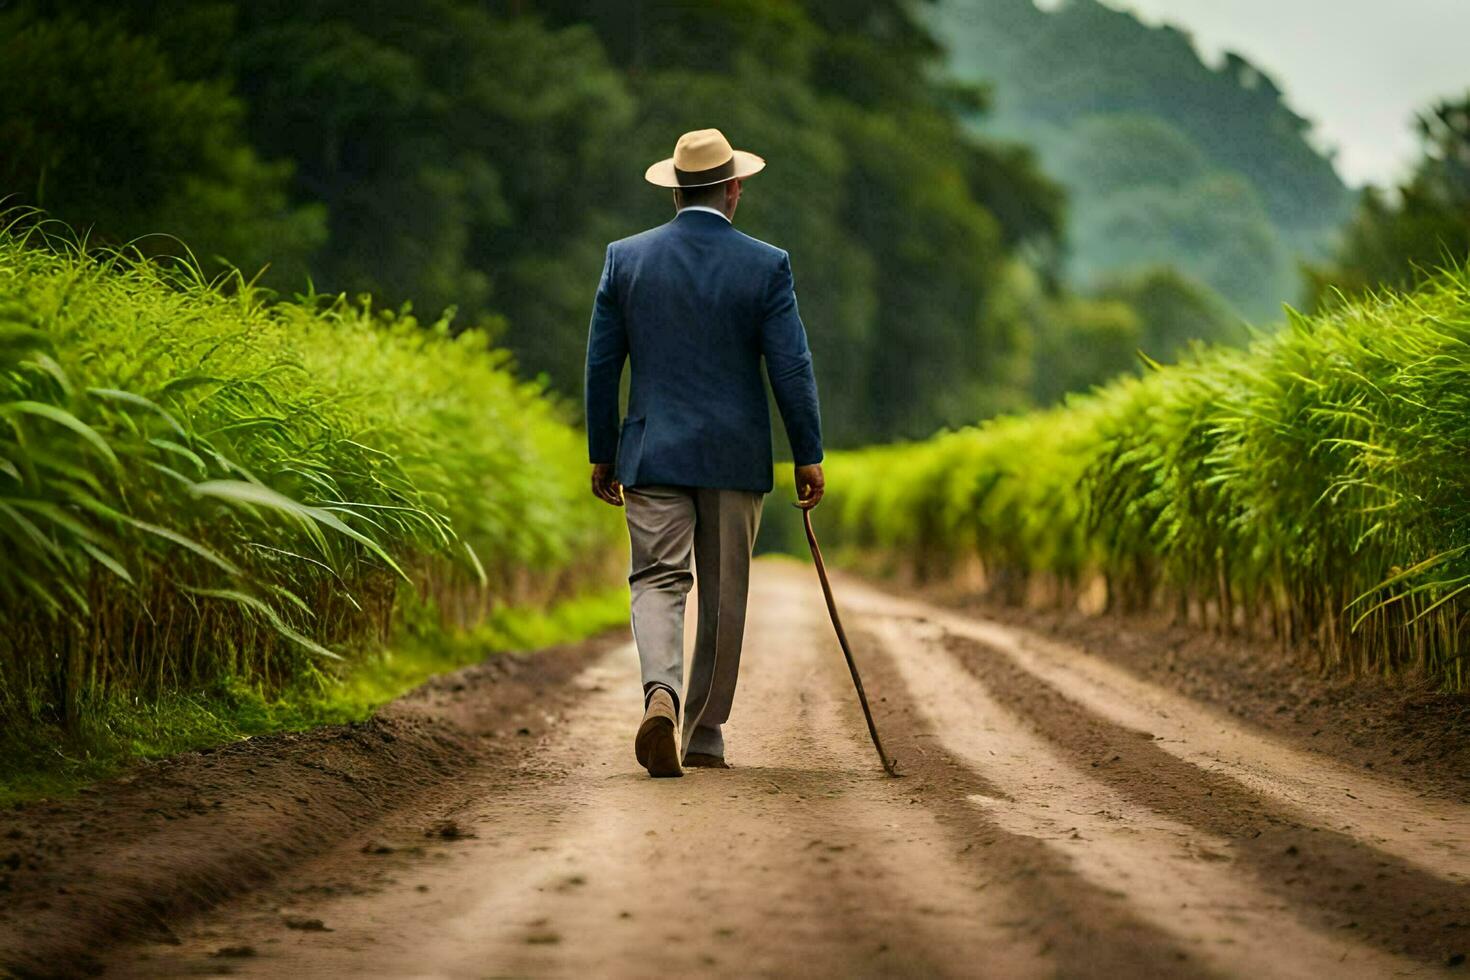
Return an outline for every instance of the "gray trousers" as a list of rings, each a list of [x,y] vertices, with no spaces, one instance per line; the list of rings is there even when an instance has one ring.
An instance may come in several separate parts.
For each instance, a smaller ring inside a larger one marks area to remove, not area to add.
[[[698,576],[698,622],[688,690],[682,695],[683,753],[698,752],[724,756],[722,726],[728,719],[736,688],[745,620],[751,553],[765,495],[747,491],[643,485],[623,492],[631,545],[630,575],[632,626],[640,660],[645,692],[651,684],[664,684],[677,693],[683,691],[684,624],[687,595],[695,581],[691,569],[691,554]]]

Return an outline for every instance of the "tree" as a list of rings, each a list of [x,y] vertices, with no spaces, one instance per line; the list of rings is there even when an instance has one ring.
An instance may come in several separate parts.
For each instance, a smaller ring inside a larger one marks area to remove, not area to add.
[[[1037,403],[1044,405],[1060,401],[1066,394],[1085,391],[1137,367],[1141,330],[1138,314],[1124,303],[1072,297],[1057,303],[1052,310],[1046,329],[1036,337],[1032,394]]]
[[[38,206],[98,241],[119,243],[162,232],[174,237],[144,238],[137,246],[150,253],[180,253],[180,238],[204,261],[218,255],[252,273],[270,262],[283,274],[304,282],[308,260],[327,235],[321,206],[291,203],[286,192],[293,168],[289,162],[264,162],[244,137],[244,108],[223,82],[180,80],[155,40],[129,32],[111,18],[43,17],[22,9],[0,16],[0,170],[0,187],[17,194],[10,202]]]
[[[1289,108],[1279,87],[1259,67],[1232,53],[1216,66],[1204,63],[1188,34],[1170,27],[1154,27],[1099,0],[1077,0],[1040,7],[1032,0],[942,0],[932,17],[948,45],[949,68],[960,79],[988,84],[994,89],[994,111],[971,122],[979,133],[1035,144],[1042,166],[1067,189],[1072,230],[1065,270],[1081,288],[1166,261],[1220,293],[1239,313],[1256,319],[1274,318],[1300,291],[1299,264],[1325,256],[1352,203],[1329,157],[1314,146],[1308,122]]]
[[[1357,212],[1332,263],[1312,269],[1313,301],[1317,306],[1327,305],[1338,290],[1352,297],[1377,287],[1407,288],[1444,265],[1456,266],[1470,261],[1470,92],[1463,99],[1439,101],[1417,120],[1424,153],[1409,180],[1392,195],[1371,187],[1364,193]]]
[[[620,217],[629,232],[670,216],[669,197],[637,186],[643,163],[667,154],[677,133],[711,124],[772,160],[771,170],[752,181],[741,207],[741,228],[793,252],[799,297],[815,351],[829,441],[839,445],[931,433],[938,426],[967,423],[1015,400],[1021,381],[1010,376],[1020,338],[991,316],[990,294],[1010,253],[1024,248],[1042,263],[1056,251],[1063,219],[1061,194],[1025,151],[1005,143],[978,140],[958,123],[956,100],[977,104],[976,95],[934,78],[937,43],[908,0],[804,0],[731,0],[699,5],[628,2],[599,4],[563,0],[544,4],[558,26],[589,19],[628,78],[639,112],[631,143],[640,153],[617,197],[634,203]],[[704,51],[707,38],[717,39],[716,50]]]
[[[944,425],[967,423],[1024,396],[1024,381],[1011,377],[1026,339],[993,315],[993,293],[1003,270],[1016,256],[1054,274],[1065,220],[1062,193],[1024,149],[970,133],[957,113],[982,108],[984,92],[936,78],[937,44],[915,0],[717,0],[696,4],[627,0],[426,0],[414,5],[373,0],[29,0],[31,15],[60,17],[66,8],[140,39],[176,84],[234,106],[235,135],[215,138],[223,157],[232,145],[292,166],[274,173],[281,206],[324,218],[325,239],[310,266],[319,291],[371,294],[381,306],[412,302],[425,319],[457,307],[458,321],[489,324],[526,374],[542,376],[569,398],[579,395],[588,308],[606,243],[668,219],[671,197],[644,184],[642,173],[686,129],[713,125],[773,161],[742,203],[740,229],[790,249],[817,362],[832,445],[927,434]],[[94,195],[77,212],[103,210],[114,197],[103,173],[79,173],[66,179],[69,193]],[[154,185],[136,197],[180,228],[195,218]],[[92,69],[76,50],[37,71],[37,87],[62,72]],[[300,288],[306,270],[271,280],[280,288]],[[173,132],[180,121],[160,117],[145,128]],[[190,160],[181,187],[209,168]],[[251,226],[252,213],[237,222],[252,238],[271,239]]]
[[[1084,391],[1141,365],[1138,355],[1144,328],[1137,312],[1125,302],[1107,298],[1090,298],[1058,293],[1047,288],[1035,269],[1022,262],[1011,262],[1004,271],[992,298],[992,317],[1017,339],[1020,357],[1011,367],[1011,374],[1025,384],[1020,396],[994,406],[995,411],[1014,411],[1034,404],[1047,405],[1060,401],[1068,393]]]
[[[1191,279],[1170,266],[1159,266],[1105,283],[1095,294],[1097,299],[1124,304],[1138,316],[1140,326],[1138,346],[1142,353],[1159,362],[1174,362],[1192,345],[1198,343],[1239,343],[1249,339],[1245,327],[1220,297],[1203,284]]]
[[[565,312],[585,299],[578,285],[588,254],[584,238],[601,214],[632,107],[621,79],[609,69],[597,39],[584,27],[550,30],[528,18],[500,21],[472,2],[441,0],[412,5],[305,0],[261,0],[242,7],[232,60],[239,90],[251,105],[250,131],[259,146],[297,160],[297,194],[326,203],[331,217],[331,242],[320,263],[320,276],[331,289],[370,292],[393,304],[411,300],[427,313],[458,306],[473,321],[501,312],[530,343],[517,346],[531,373],[557,368],[538,345],[547,311]]]

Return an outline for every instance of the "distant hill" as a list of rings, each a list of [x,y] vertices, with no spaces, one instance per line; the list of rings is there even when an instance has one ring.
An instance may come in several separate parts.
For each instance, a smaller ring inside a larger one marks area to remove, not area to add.
[[[1217,291],[1239,312],[1255,320],[1276,318],[1282,302],[1299,302],[1304,292],[1299,263],[1322,257],[1349,216],[1354,198],[1331,163],[1309,140],[1311,124],[1289,108],[1273,79],[1238,55],[1228,55],[1220,66],[1206,65],[1187,34],[1171,27],[1155,27],[1094,0],[1066,0],[1052,10],[1039,9],[1031,0],[938,0],[932,11],[934,30],[947,49],[955,77],[992,86],[992,109],[971,123],[985,132],[1034,144],[1045,168],[1067,188],[1070,198],[1070,278],[1084,288],[1148,265],[1171,264]]]

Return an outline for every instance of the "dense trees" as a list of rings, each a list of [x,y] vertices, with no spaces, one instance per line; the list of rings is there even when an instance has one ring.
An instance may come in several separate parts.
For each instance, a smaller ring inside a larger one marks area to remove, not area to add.
[[[1298,292],[1296,266],[1344,216],[1345,191],[1271,81],[1240,58],[1207,68],[1184,36],[1084,0],[1043,13],[1029,0],[718,0],[697,4],[628,0],[421,0],[22,0],[0,16],[0,191],[113,241],[164,231],[186,240],[206,263],[220,255],[280,290],[370,293],[381,307],[412,303],[425,318],[457,309],[456,326],[481,325],[516,354],[522,370],[576,396],[589,303],[605,243],[668,218],[670,197],[642,183],[642,170],[688,128],[713,125],[772,161],[742,202],[741,229],[790,249],[818,367],[830,440],[839,446],[917,435],[1081,389],[1139,364],[1138,352],[1168,360],[1191,339],[1237,339],[1239,313],[1265,320]],[[1453,169],[1464,118],[1449,111],[1430,127],[1434,154],[1401,202],[1370,197],[1333,276],[1353,282],[1399,281],[1408,261],[1433,265],[1462,229],[1463,171]],[[176,241],[149,239],[151,250],[178,250]]]
[[[1002,276],[991,301],[992,315],[1017,345],[1006,370],[1017,380],[1024,398],[1000,407],[1011,409],[1055,403],[1069,393],[1084,391],[1122,374],[1144,370],[1146,361],[1173,362],[1199,341],[1234,343],[1247,339],[1244,325],[1217,296],[1169,266],[1150,267],[1105,281],[1093,293],[1083,296],[1049,288],[1035,268],[1015,261]]]
[[[978,104],[979,94],[934,79],[939,48],[908,0],[722,0],[712,3],[428,0],[411,6],[379,0],[214,0],[34,0],[12,17],[32,30],[55,30],[76,10],[100,37],[137,39],[162,76],[214,100],[222,121],[212,129],[188,120],[156,119],[144,128],[199,132],[222,156],[251,163],[261,174],[223,174],[235,202],[257,201],[291,227],[239,223],[238,241],[207,226],[190,233],[207,254],[220,253],[250,268],[283,247],[311,252],[309,268],[320,290],[373,293],[384,304],[414,303],[425,314],[458,306],[461,322],[495,322],[528,373],[545,373],[563,392],[577,391],[588,302],[605,242],[667,218],[672,202],[640,180],[645,164],[667,153],[680,130],[712,124],[773,161],[769,173],[753,182],[740,216],[743,229],[789,248],[818,361],[831,438],[839,444],[927,433],[1015,402],[1025,383],[1009,372],[1023,342],[991,313],[994,285],[1019,249],[1042,269],[1059,251],[1061,197],[1024,151],[967,135],[954,106]],[[131,210],[114,208],[110,182],[80,173],[71,200],[55,196],[57,215],[119,238],[176,226],[182,211],[150,188]],[[203,162],[120,132],[112,137],[110,166],[209,171]],[[38,93],[60,72],[94,63],[79,54],[31,73]],[[42,183],[35,168],[7,176],[7,185],[36,201]],[[291,262],[266,280],[291,291],[305,284],[301,263]],[[134,93],[119,84],[115,102],[179,101],[179,92]],[[81,148],[87,136],[70,126],[65,135]]]
[[[127,240],[151,232],[169,232],[207,257],[220,253],[249,268],[274,261],[282,277],[304,281],[306,258],[325,241],[324,209],[313,202],[289,202],[290,162],[261,158],[243,133],[245,109],[224,81],[182,79],[158,40],[109,22],[65,14],[47,20],[12,11],[0,15],[0,194],[44,209],[84,231]],[[158,238],[137,243],[147,252],[179,253],[180,242]]]
[[[626,227],[641,227],[669,214],[668,197],[638,186],[643,163],[667,154],[674,135],[687,128],[714,124],[773,162],[767,174],[754,180],[742,205],[741,227],[790,249],[796,257],[798,289],[815,350],[829,436],[837,444],[922,434],[1013,402],[1023,383],[1010,369],[1019,341],[991,312],[988,301],[1011,253],[1023,244],[1044,255],[1061,234],[1060,196],[1023,152],[968,137],[953,114],[954,90],[931,80],[938,48],[905,0],[774,2],[770,0],[728,0],[709,4],[547,2],[539,6],[557,28],[590,23],[625,76],[638,110],[630,141],[636,160],[622,174],[615,199]],[[579,367],[580,350],[570,336],[550,353],[565,359],[564,375]]]
[[[1174,362],[1191,346],[1201,341],[1238,344],[1249,339],[1245,325],[1214,295],[1171,266],[1159,266],[1108,281],[1099,290],[1099,298],[1124,304],[1137,315],[1139,326],[1136,348],[1152,360]]]
[[[936,32],[948,47],[951,67],[960,77],[994,84],[997,112],[980,129],[1036,145],[1044,165],[1067,187],[1073,206],[1071,271],[1080,285],[1168,260],[1227,299],[1239,312],[1256,319],[1276,318],[1282,302],[1298,298],[1300,258],[1323,256],[1350,207],[1350,198],[1328,159],[1311,144],[1309,124],[1284,104],[1281,91],[1263,71],[1232,54],[1218,68],[1203,64],[1188,35],[1169,27],[1153,27],[1095,0],[1074,0],[1042,10],[1031,0],[944,0],[935,10]]]

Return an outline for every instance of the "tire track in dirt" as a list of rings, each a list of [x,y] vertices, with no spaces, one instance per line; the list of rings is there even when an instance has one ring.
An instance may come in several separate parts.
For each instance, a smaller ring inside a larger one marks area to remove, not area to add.
[[[1078,872],[1071,861],[1033,833],[1015,830],[971,802],[975,798],[999,798],[1005,794],[976,767],[948,750],[930,711],[920,707],[924,695],[908,689],[894,655],[873,633],[849,627],[885,745],[896,759],[915,800],[931,811],[956,843],[956,856],[977,879],[979,888],[1004,887],[1017,895],[1008,923],[1028,934],[1051,958],[1056,976],[1105,978],[1162,976],[1187,977],[1215,975],[1205,962],[1169,933],[1141,917],[1116,882],[1096,881]]]
[[[1010,711],[1027,721],[1071,761],[1131,800],[1228,842],[1232,858],[1265,891],[1279,897],[1322,928],[1350,931],[1383,950],[1433,965],[1462,965],[1470,948],[1470,809],[1440,798],[1422,796],[1328,760],[1280,745],[1086,653],[1011,628],[899,600],[860,586],[864,600],[885,613],[943,629],[948,650]]]
[[[1091,767],[1093,776],[1131,800],[1227,841],[1233,864],[1251,871],[1260,887],[1316,918],[1320,929],[1354,930],[1365,942],[1430,963],[1446,963],[1470,947],[1470,892],[1341,832],[1312,825],[1277,810],[1272,798],[1258,793],[1222,772],[1202,769],[1167,752],[1154,741],[1096,715],[996,651],[972,639],[947,634],[944,646],[1009,709],[1032,722],[1036,730],[1076,765]]]
[[[1099,885],[1121,890],[1132,908],[1211,967],[1233,975],[1260,973],[1273,976],[1374,975],[1414,973],[1416,964],[1364,945],[1357,936],[1312,927],[1295,919],[1286,903],[1234,869],[1225,838],[1163,815],[1097,777],[1088,760],[1079,760],[1030,731],[1030,716],[1011,710],[1004,694],[962,670],[943,649],[944,633],[932,623],[881,616],[862,619],[877,638],[950,752],[992,780],[999,793],[973,795],[973,801],[1012,833],[1040,838],[1067,855],[1080,874]],[[1127,736],[1140,745],[1147,744],[1135,734]]]
[[[1183,761],[1210,771],[1221,771],[1305,822],[1314,822],[1373,844],[1376,848],[1457,884],[1470,884],[1470,807],[1414,792],[1319,755],[1291,748],[1082,650],[1051,641],[1027,631],[955,613],[888,595],[863,584],[845,582],[872,608],[936,623],[951,633],[985,644],[1097,715],[1131,731],[1152,735],[1157,747]]]

